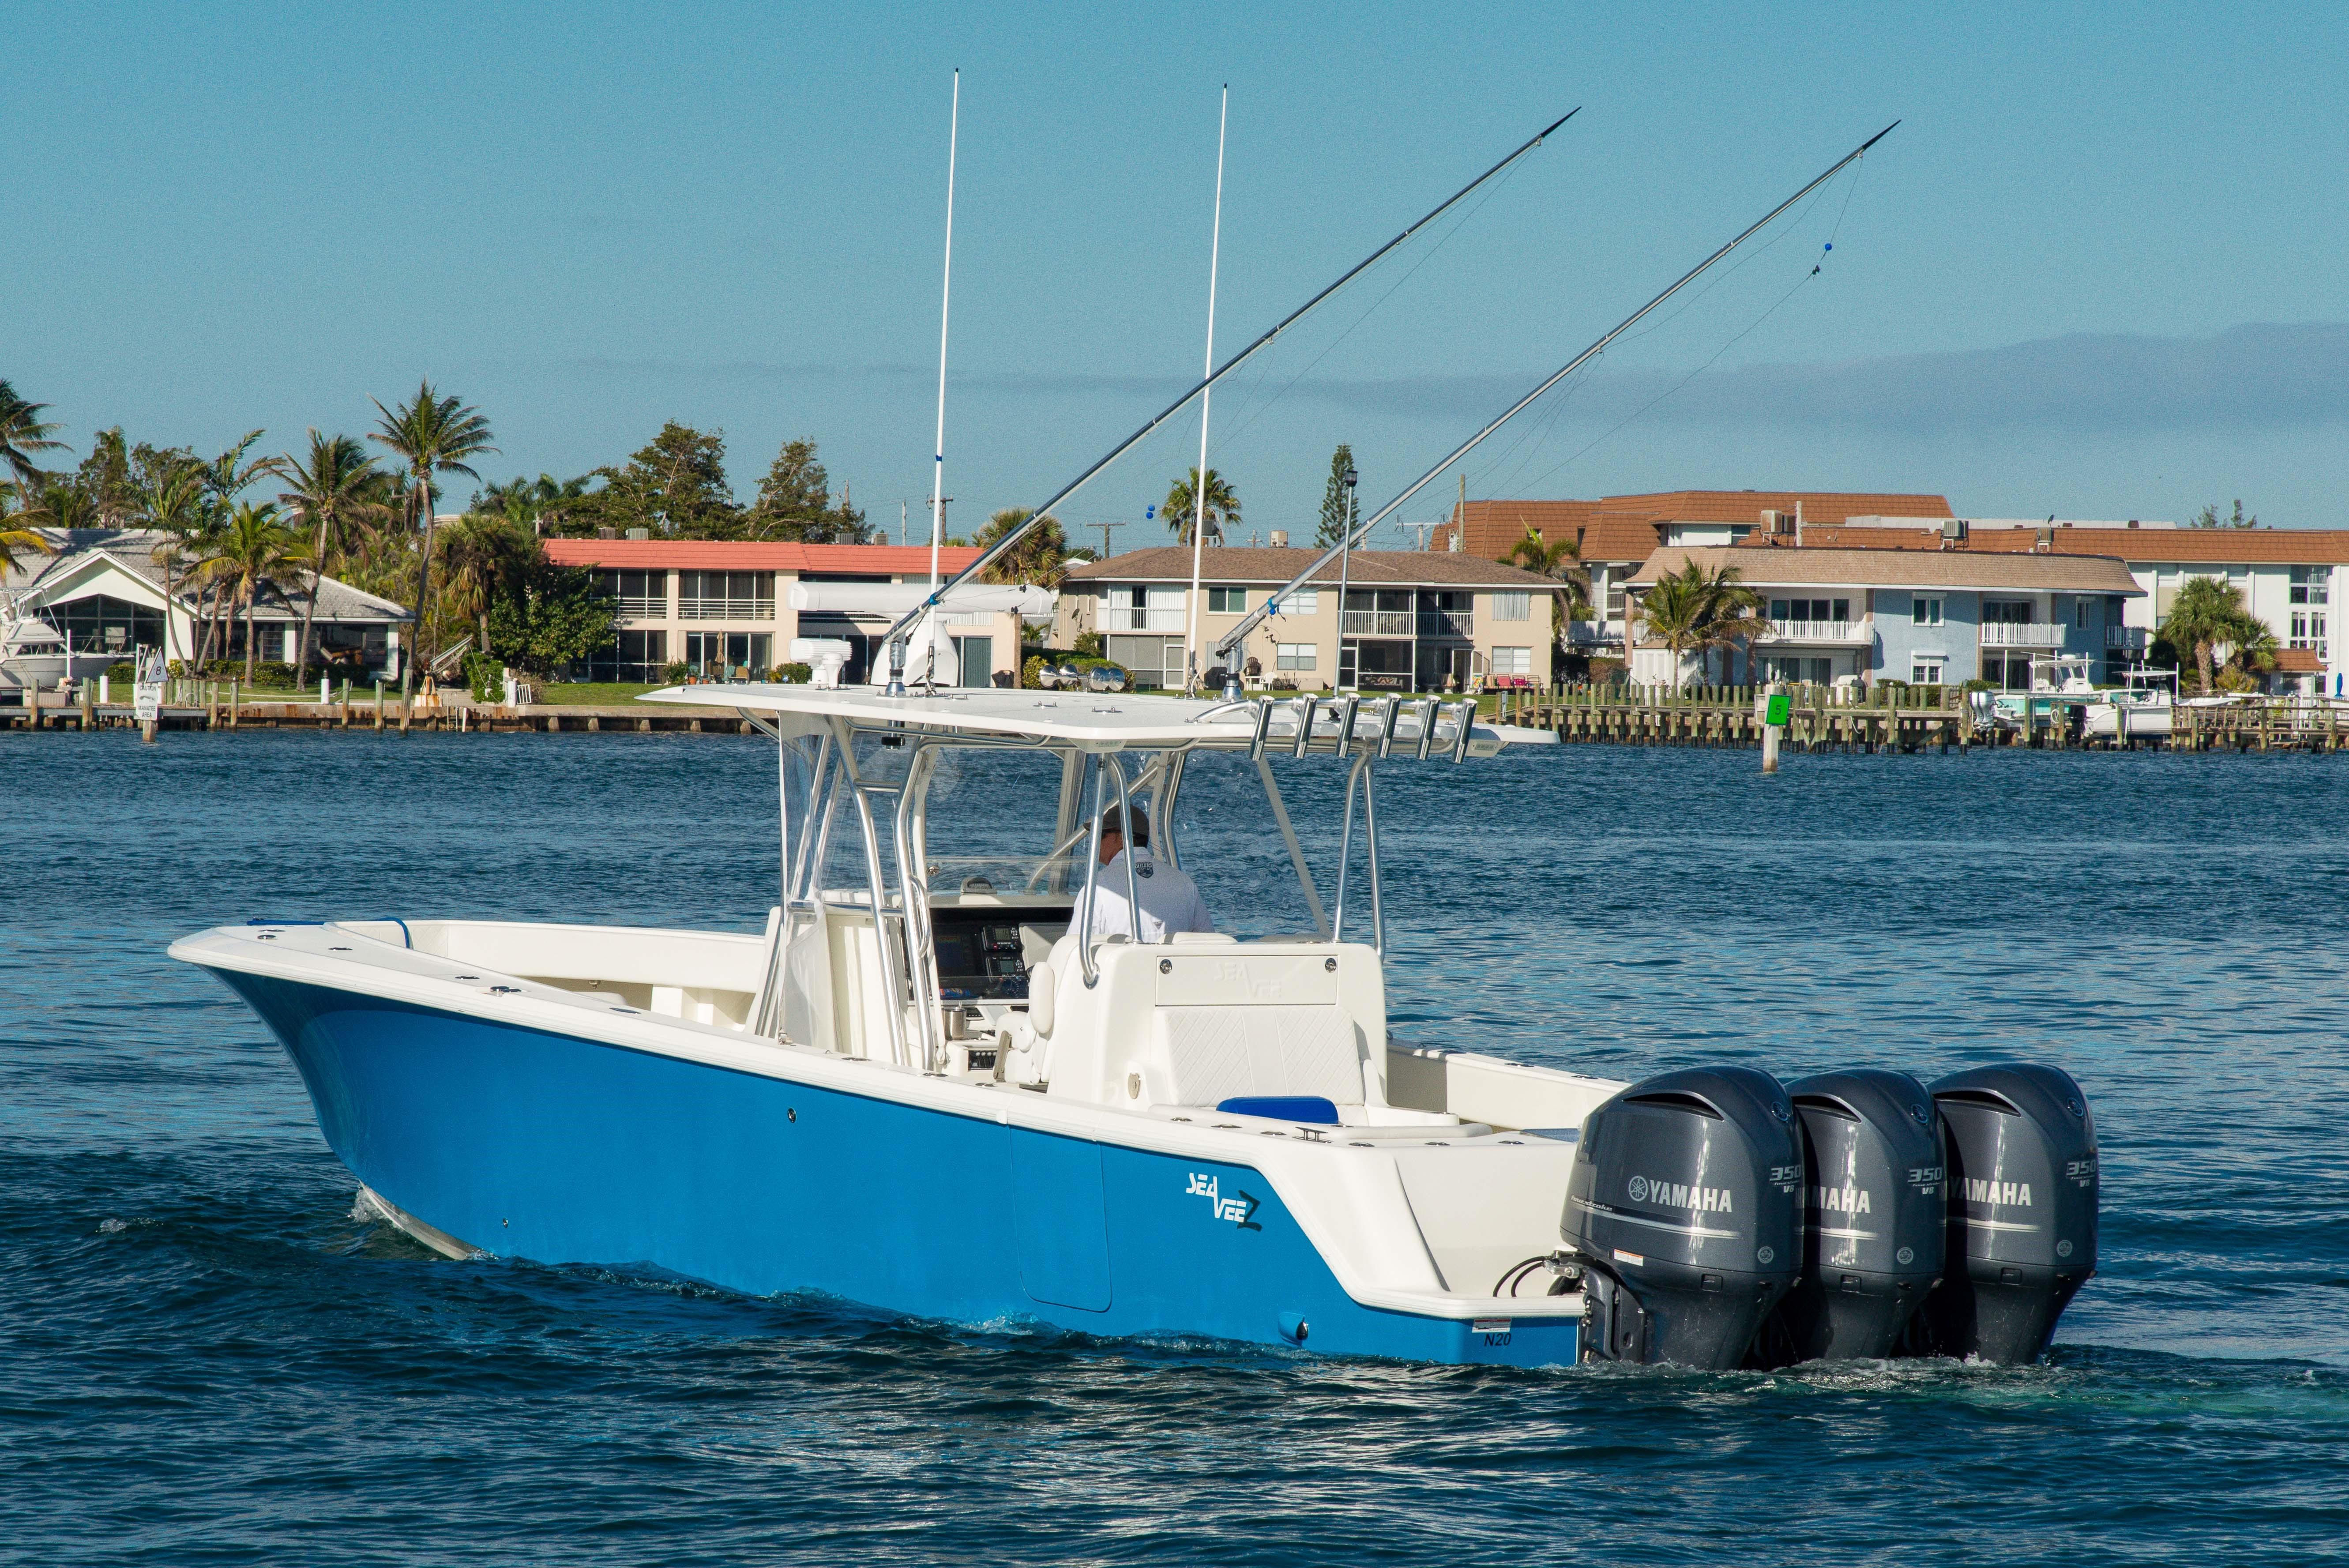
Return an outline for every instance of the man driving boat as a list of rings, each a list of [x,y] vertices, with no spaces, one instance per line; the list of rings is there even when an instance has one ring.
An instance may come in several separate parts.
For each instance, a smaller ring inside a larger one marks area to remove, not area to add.
[[[1132,808],[1133,843],[1129,847],[1120,809],[1113,806],[1103,813],[1099,828],[1100,861],[1086,929],[1092,940],[1133,933],[1127,905],[1127,856],[1132,856],[1133,888],[1139,904],[1141,941],[1147,943],[1164,943],[1169,932],[1206,932],[1215,927],[1194,881],[1175,865],[1158,862],[1149,848],[1150,824],[1140,807]]]

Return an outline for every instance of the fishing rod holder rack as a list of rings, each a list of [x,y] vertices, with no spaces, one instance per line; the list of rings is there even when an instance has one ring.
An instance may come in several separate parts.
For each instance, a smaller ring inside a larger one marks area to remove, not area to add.
[[[1392,756],[1399,743],[1417,761],[1443,754],[1456,763],[1465,760],[1474,732],[1477,706],[1473,700],[1449,703],[1438,698],[1309,696],[1231,700],[1199,715],[1194,722],[1216,719],[1237,709],[1253,711],[1254,726],[1247,752],[1251,761],[1283,753],[1299,759],[1312,753],[1337,754],[1361,753],[1383,759]],[[1285,732],[1276,735],[1276,721],[1286,718]]]

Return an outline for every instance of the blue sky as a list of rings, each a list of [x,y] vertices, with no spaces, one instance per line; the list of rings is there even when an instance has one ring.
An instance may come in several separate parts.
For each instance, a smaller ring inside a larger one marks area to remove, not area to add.
[[[927,494],[949,69],[965,72],[947,460],[957,526],[1048,493],[1195,375],[1201,356],[1218,84],[1233,87],[1218,341],[1235,348],[1537,127],[1578,102],[1582,115],[1446,226],[1369,275],[1217,397],[1214,461],[1239,487],[1248,531],[1310,525],[1334,441],[1352,442],[1371,505],[1694,261],[1889,119],[1901,129],[1699,297],[1618,348],[1468,462],[1470,495],[1582,495],[1692,486],[1942,491],[1971,514],[2176,517],[2232,496],[2279,524],[2349,526],[2349,207],[2340,199],[2349,149],[2349,9],[2313,5],[1456,7],[442,6],[250,5],[28,7],[15,14],[0,106],[10,160],[0,373],[65,421],[78,451],[98,427],[212,451],[257,424],[285,447],[307,426],[357,431],[424,376],[481,407],[504,449],[484,472],[567,474],[623,458],[669,418],[724,431],[746,496],[783,438],[807,434],[878,524]],[[1062,510],[1072,522],[1128,520],[1119,547],[1155,541],[1141,510],[1194,460],[1198,430],[1182,420]],[[1403,515],[1435,516],[1457,489],[1450,473]]]

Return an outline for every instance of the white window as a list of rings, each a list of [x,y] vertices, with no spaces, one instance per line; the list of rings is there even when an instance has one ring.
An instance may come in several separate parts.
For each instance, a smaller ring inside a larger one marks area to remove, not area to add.
[[[1310,616],[1318,613],[1318,588],[1303,588],[1292,592],[1273,606],[1273,613],[1281,616]]]
[[[1210,587],[1206,590],[1207,597],[1206,608],[1211,613],[1238,614],[1246,610],[1247,589],[1243,587]]]
[[[2331,566],[2294,566],[2290,569],[2289,602],[2293,606],[2323,606],[2329,604],[2329,592],[2332,571]]]
[[[1940,661],[1920,659],[1912,662],[1909,678],[1911,684],[1920,685],[1938,685],[1942,683],[1944,664]]]
[[[1491,673],[1497,676],[1510,676],[1527,677],[1531,676],[1531,649],[1527,647],[1498,647],[1492,649],[1489,667]],[[1516,596],[1522,599],[1526,596]]]
[[[2328,612],[2323,608],[2295,608],[2291,611],[2291,633],[2289,646],[2294,649],[2313,649],[2322,652],[2326,649]]]
[[[1943,599],[1939,597],[1920,596],[1911,596],[1911,619],[1913,625],[1937,627],[1943,624]]]
[[[1530,618],[1530,592],[1497,592],[1492,596],[1492,613],[1494,619],[1501,621],[1525,621]]]
[[[1311,643],[1278,643],[1276,647],[1276,669],[1284,671],[1313,671],[1316,668],[1316,645]]]
[[[2087,627],[2089,618],[2089,600],[2084,597],[2075,600],[2075,624],[2076,628],[2084,628]]]

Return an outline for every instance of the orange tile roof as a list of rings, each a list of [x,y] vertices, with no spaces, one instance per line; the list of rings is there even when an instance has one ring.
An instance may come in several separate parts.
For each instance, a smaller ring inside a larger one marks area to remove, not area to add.
[[[658,539],[559,538],[544,541],[547,558],[558,565],[640,569],[660,568],[750,570],[872,575],[927,575],[931,554],[927,546]],[[955,572],[975,561],[980,553],[975,546],[948,546],[938,552],[941,571]]]
[[[2058,526],[2052,530],[2052,554],[2114,556],[2137,563],[2349,565],[2349,529],[2141,529]],[[1804,547],[1940,550],[1940,535],[1920,529],[1859,527],[1813,527],[1806,524],[1803,535]],[[2036,553],[2040,529],[2026,527],[1974,528],[1960,549],[1977,554]]]
[[[2322,674],[2325,672],[2323,664],[2314,649],[2282,649],[2275,652],[2275,671],[2285,674]]]
[[[1682,490],[1671,492],[1604,497],[1607,509],[1640,513],[1664,522],[1755,524],[1763,509],[1794,513],[1799,504],[1806,527],[1813,523],[1839,524],[1855,515],[1948,518],[1953,513],[1943,495],[1920,493],[1847,493]]]
[[[1815,523],[1840,524],[1850,515],[1951,516],[1948,500],[1940,494],[1893,493],[1841,493],[1685,490],[1645,494],[1607,496],[1599,500],[1487,500],[1455,504],[1447,535],[1463,535],[1462,550],[1489,559],[1501,560],[1530,527],[1551,542],[1575,539],[1586,562],[1643,560],[1661,541],[1661,524],[1673,522],[1756,524],[1763,511],[1802,512],[1806,528]]]

